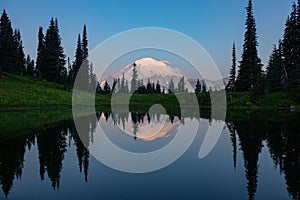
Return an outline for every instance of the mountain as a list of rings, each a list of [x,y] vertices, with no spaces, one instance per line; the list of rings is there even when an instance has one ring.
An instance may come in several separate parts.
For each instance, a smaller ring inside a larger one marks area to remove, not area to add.
[[[143,81],[144,85],[146,85],[149,77],[151,84],[153,81],[156,85],[157,80],[158,81],[162,87],[168,88],[169,82],[172,78],[175,86],[176,88],[179,81],[180,77],[184,76],[180,69],[171,65],[168,61],[159,61],[152,58],[143,58],[135,61],[137,73],[138,73],[138,79],[144,80]],[[118,78],[122,79],[123,73],[125,78],[127,80],[130,88],[130,82],[132,78],[132,76],[133,64],[129,64],[123,68],[118,72],[110,76],[104,78],[102,81],[107,80],[110,85],[113,81],[113,78]],[[187,90],[190,92],[195,90],[193,88],[187,80],[185,76],[185,81],[186,85],[184,86],[189,89]]]
[[[194,92],[197,79],[195,78],[188,78],[184,75],[180,69],[174,66],[168,61],[162,61],[156,60],[152,58],[143,58],[133,62],[136,64],[136,68],[138,75],[138,79],[143,80],[144,85],[146,85],[149,77],[151,83],[154,81],[155,85],[158,80],[161,86],[161,87],[165,87],[166,91],[167,91],[170,79],[171,80],[172,78],[176,89],[177,88],[177,84],[182,76],[186,77],[185,78],[185,86],[189,92]],[[122,78],[123,74],[126,80],[128,80],[129,87],[130,89],[130,84],[132,77],[133,64],[129,64],[123,68],[118,72],[107,77],[105,77],[101,80],[102,86],[106,79],[111,86],[114,78]],[[210,88],[214,90],[224,89],[223,83],[225,86],[228,82],[228,78],[224,78],[223,80],[215,81],[205,80],[208,89]]]

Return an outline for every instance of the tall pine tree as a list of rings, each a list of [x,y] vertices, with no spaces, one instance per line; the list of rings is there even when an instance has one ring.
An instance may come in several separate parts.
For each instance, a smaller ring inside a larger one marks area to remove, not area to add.
[[[46,66],[44,65],[45,47],[45,39],[42,27],[39,27],[38,36],[38,44],[37,51],[36,68],[36,76],[38,77],[42,77],[42,74],[45,74]]]
[[[4,9],[0,20],[0,70],[3,71],[11,73],[21,74],[24,72],[25,62],[25,58],[20,32],[21,31],[17,30],[13,31],[11,24],[11,22],[5,10]]]
[[[281,47],[280,42],[278,49],[275,44],[267,67],[266,81],[267,83],[267,90],[273,92],[279,91],[283,89],[282,83],[283,77],[283,61]]]
[[[231,68],[230,73],[229,81],[226,87],[226,89],[231,91],[235,91],[236,79],[236,50],[235,43],[233,43],[232,52],[232,64]]]
[[[66,70],[65,66],[66,62],[65,57],[62,46],[61,45],[61,39],[59,34],[58,23],[56,18],[55,20],[51,18],[49,27],[48,27],[45,38],[45,50],[43,55],[44,59],[44,63],[45,70],[42,71],[42,77],[46,79],[47,81],[56,82],[62,84],[65,82],[66,76]]]
[[[300,55],[300,5],[298,5],[298,10],[296,5],[295,2],[292,6],[292,11],[290,15],[287,20],[286,25],[284,32],[283,43],[282,48],[284,60],[284,66],[286,71],[287,77],[287,85],[290,91],[291,90],[300,89]],[[298,4],[300,4],[300,1],[298,1]]]
[[[197,94],[201,92],[201,84],[199,79],[197,79],[197,80],[195,91],[196,95]]]
[[[169,83],[168,93],[171,94],[175,92],[175,88],[174,83],[172,78]]]
[[[87,31],[86,26],[84,23],[82,38],[82,49],[83,59],[87,59],[88,57],[88,46]]]
[[[236,90],[239,91],[247,91],[252,88],[256,87],[260,82],[260,80],[262,77],[262,67],[261,60],[258,56],[257,46],[258,46],[256,31],[256,27],[255,20],[253,14],[252,0],[249,0],[248,7],[247,5],[246,11],[247,9],[246,30],[244,40],[242,59],[240,63],[237,80],[236,81]]]
[[[73,71],[70,71],[72,72],[68,74],[72,76],[72,81],[73,83],[77,75],[81,65],[84,59],[83,58],[82,47],[81,42],[81,38],[80,34],[78,34],[77,45],[75,52],[75,60],[73,64],[73,68],[72,66]]]
[[[29,76],[34,77],[35,73],[34,66],[34,60],[31,59],[30,55],[27,55],[26,62],[25,60],[26,71]]]
[[[132,76],[131,84],[131,88],[130,92],[133,93],[136,91],[138,84],[138,76],[136,68],[136,63],[133,63]]]
[[[10,72],[14,71],[11,69],[14,67],[13,60],[15,52],[13,50],[14,41],[13,38],[13,30],[11,26],[11,22],[7,15],[6,11],[4,9],[0,20],[0,70],[3,71]]]
[[[16,29],[13,36],[14,40],[14,48],[16,52],[15,53],[15,60],[14,65],[15,63],[15,68],[14,72],[21,75],[25,72],[25,56],[23,48],[23,44],[22,43],[20,31]]]
[[[76,77],[79,82],[78,87],[83,90],[89,90],[92,88],[91,85],[93,81],[92,79],[94,78],[94,73],[93,73],[88,60],[88,43],[86,26],[84,24],[82,36],[82,41],[79,33],[78,37],[77,46],[75,56],[75,60],[73,68],[74,73],[73,77],[74,75],[73,82],[74,81]],[[80,75],[78,78],[77,75],[80,69]]]

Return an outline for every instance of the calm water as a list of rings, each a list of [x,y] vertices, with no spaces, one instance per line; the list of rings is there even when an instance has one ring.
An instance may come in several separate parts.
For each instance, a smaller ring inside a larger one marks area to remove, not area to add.
[[[78,135],[69,111],[38,111],[9,111],[0,113],[0,186],[0,199],[65,199],[190,199],[300,199],[300,139],[299,114],[287,111],[276,113],[270,111],[257,113],[246,111],[235,111],[227,113],[226,124],[216,145],[210,153],[203,160],[197,157],[206,132],[209,126],[213,126],[220,122],[216,119],[211,119],[208,112],[198,119],[191,116],[175,116],[157,114],[137,113],[120,113],[98,112],[97,116],[100,125],[111,142],[123,149],[133,152],[150,152],[161,148],[169,143],[175,136],[178,130],[190,122],[196,122],[200,124],[197,135],[191,146],[177,161],[162,169],[151,173],[135,174],[121,172],[110,168],[95,159],[83,145]],[[94,132],[97,122],[92,114],[80,118],[85,125],[87,134],[87,142],[92,144],[95,139]],[[166,121],[163,129],[157,133],[156,129],[162,127],[162,121]]]

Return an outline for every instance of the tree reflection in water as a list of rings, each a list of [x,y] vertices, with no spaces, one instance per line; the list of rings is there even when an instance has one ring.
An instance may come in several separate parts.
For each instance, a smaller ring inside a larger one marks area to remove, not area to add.
[[[49,117],[47,113],[52,111],[37,111],[33,114],[29,111],[25,112],[1,112],[0,117],[1,122],[0,125],[1,132],[0,137],[0,184],[5,195],[7,196],[11,190],[13,186],[14,179],[21,179],[24,165],[24,156],[26,151],[37,145],[39,165],[40,179],[44,181],[46,174],[51,181],[51,185],[53,189],[59,189],[61,176],[65,155],[71,145],[75,144],[79,170],[83,175],[84,179],[87,183],[88,178],[90,155],[88,149],[82,144],[88,144],[93,141],[93,134],[96,128],[98,122],[94,120],[94,115],[81,116],[81,120],[87,136],[79,138],[72,118],[66,118],[58,121],[31,127],[30,122],[34,122],[40,120],[44,120],[43,116]],[[254,199],[257,189],[259,176],[258,172],[259,168],[259,157],[264,143],[266,143],[271,157],[275,166],[279,168],[284,175],[288,192],[293,199],[300,199],[300,130],[296,123],[299,118],[299,114],[295,114],[278,118],[262,116],[260,117],[254,114],[250,114],[246,112],[227,112],[226,122],[233,149],[233,168],[235,169],[237,165],[237,149],[241,149],[243,155],[243,159],[247,183],[248,199]],[[133,131],[134,139],[139,139],[136,133],[142,124],[149,123],[154,123],[154,119],[160,121],[162,117],[161,114],[155,115],[144,112],[118,113],[106,112],[97,112],[97,119],[103,118],[108,123],[112,123],[112,125],[119,125],[124,131],[129,124],[133,125]],[[168,113],[168,123],[173,124],[177,120],[184,126],[184,119],[190,118],[191,119],[196,118],[191,111],[179,113]],[[210,112],[201,112],[201,118],[210,119]],[[51,113],[52,118],[56,118],[55,114]],[[24,124],[19,124],[25,120]],[[60,111],[57,114],[61,115]]]

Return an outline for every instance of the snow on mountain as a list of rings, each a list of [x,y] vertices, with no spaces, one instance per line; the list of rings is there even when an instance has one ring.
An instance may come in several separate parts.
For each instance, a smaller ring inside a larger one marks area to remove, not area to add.
[[[148,80],[148,77],[152,83],[154,81],[155,85],[158,80],[161,86],[166,88],[167,91],[169,83],[169,82],[172,78],[176,88],[181,76],[184,76],[180,69],[171,65],[168,61],[159,61],[152,58],[143,58],[135,61],[137,73],[138,73],[138,79],[144,80],[143,81],[145,86]],[[122,78],[123,74],[128,83],[130,87],[130,82],[132,78],[132,76],[133,64],[129,64],[123,68],[118,72],[104,79],[108,81],[109,85],[113,82],[113,78]],[[186,76],[185,79],[185,83],[186,83],[185,87],[188,88],[188,91],[191,92],[194,90],[190,83],[188,82]]]
[[[172,78],[176,89],[177,88],[177,84],[182,76],[186,77],[185,78],[185,86],[189,92],[194,92],[197,79],[195,78],[188,78],[183,74],[179,68],[173,66],[170,62],[166,61],[162,61],[156,60],[152,58],[143,58],[133,62],[136,64],[136,68],[138,75],[138,79],[143,80],[144,85],[146,85],[149,77],[151,83],[153,82],[156,84],[157,81],[159,81],[160,85],[166,89],[166,92],[170,81]],[[104,77],[101,81],[102,87],[106,79],[111,86],[114,78],[122,78],[123,74],[125,78],[128,82],[130,89],[130,84],[132,77],[133,63],[128,65],[123,68],[118,72],[107,77]],[[207,89],[217,90],[224,89],[224,87],[228,82],[228,78],[223,78],[225,79],[215,81],[205,80],[206,86],[207,84]],[[201,85],[204,80],[200,79]]]

